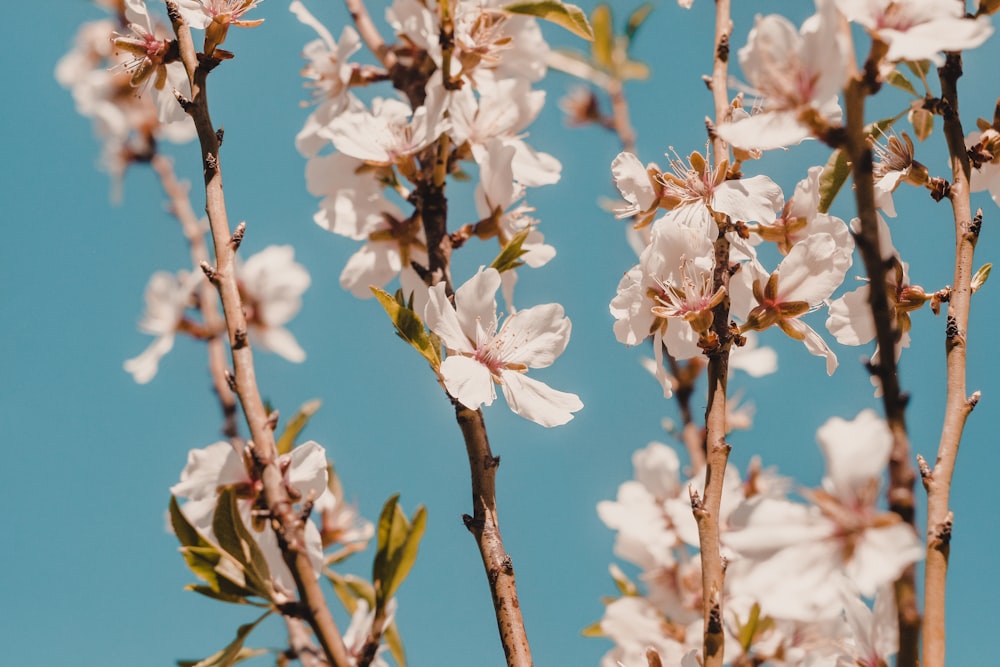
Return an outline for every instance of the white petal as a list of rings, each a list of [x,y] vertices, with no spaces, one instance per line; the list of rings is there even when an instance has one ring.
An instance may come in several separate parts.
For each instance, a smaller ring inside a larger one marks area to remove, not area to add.
[[[497,306],[495,296],[502,282],[499,274],[495,269],[488,267],[480,270],[455,291],[455,307],[462,330],[468,339],[478,343],[477,334],[481,330],[491,335],[494,333],[497,319],[496,310]]]
[[[531,368],[541,368],[549,366],[565,349],[569,341],[571,330],[570,320],[564,316],[564,312],[561,304],[543,304],[519,311],[505,321],[495,340],[495,345],[503,345],[503,358],[506,363],[523,364]]]
[[[314,499],[318,498],[326,492],[328,477],[328,464],[325,449],[314,441],[308,441],[291,450],[288,455],[291,461],[288,473],[288,479],[292,486],[305,498],[312,494]]]
[[[582,409],[583,405],[577,395],[552,389],[547,385],[516,372],[501,371],[502,389],[509,406],[514,413],[546,427],[558,426],[566,423],[573,418],[572,413]]]
[[[260,349],[272,352],[293,363],[302,363],[306,358],[306,353],[301,347],[292,333],[283,327],[267,327],[263,328],[252,326],[250,330],[251,337]]]
[[[834,335],[838,342],[844,345],[863,345],[874,339],[876,333],[874,322],[868,302],[870,291],[870,286],[866,284],[856,290],[847,293],[830,303],[829,310],[829,316],[826,322],[827,329]]]
[[[854,420],[848,421],[838,417],[830,418],[817,432],[817,440],[826,460],[827,475],[832,481],[840,497],[847,503],[853,503],[856,496],[855,492],[868,486],[871,480],[881,478],[885,472],[892,445],[892,436],[886,423],[871,408],[860,412]]]
[[[711,206],[715,211],[727,214],[735,221],[772,223],[783,206],[783,195],[779,186],[766,176],[759,175],[748,178],[725,181],[716,188],[712,197]]]
[[[424,319],[430,329],[441,338],[448,350],[471,354],[475,352],[475,347],[463,331],[457,315],[446,295],[446,287],[443,282],[432,286],[429,290],[427,304],[424,311]]]
[[[173,334],[158,337],[148,346],[146,350],[136,357],[124,361],[124,369],[132,375],[135,382],[139,384],[149,383],[157,373],[159,360],[172,349],[174,338]]]
[[[454,355],[446,358],[441,365],[440,370],[446,388],[450,394],[465,406],[471,409],[476,409],[483,405],[491,405],[496,395],[493,380],[488,369],[482,364],[475,360],[464,356]]]
[[[181,473],[180,482],[171,487],[170,491],[172,495],[193,500],[214,497],[217,493],[219,486],[248,482],[249,478],[241,458],[232,445],[224,441],[220,441],[203,448],[189,450],[186,466]]]

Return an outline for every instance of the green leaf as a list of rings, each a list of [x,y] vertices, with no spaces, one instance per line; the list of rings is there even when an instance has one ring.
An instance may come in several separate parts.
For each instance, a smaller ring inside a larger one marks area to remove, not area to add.
[[[594,35],[584,12],[577,6],[560,2],[556,0],[526,0],[505,5],[502,9],[510,13],[537,17],[552,22],[589,41],[593,39]]]
[[[650,3],[645,3],[637,8],[629,17],[627,23],[625,33],[629,46],[639,28],[641,27],[653,10],[653,5]]]
[[[377,532],[377,550],[373,565],[373,580],[375,588],[375,600],[376,608],[382,608],[392,597],[409,572],[416,558],[418,547],[426,526],[426,509],[420,505],[415,512],[412,522],[406,518],[405,514],[398,504],[399,493],[387,499],[380,516]]]
[[[838,149],[833,152],[822,170],[819,180],[819,192],[820,196],[818,207],[820,213],[827,213],[837,195],[850,174],[850,168],[846,153],[842,149]]]
[[[441,363],[440,352],[440,342],[434,334],[428,333],[422,319],[409,307],[405,303],[400,289],[395,296],[373,285],[371,290],[390,318],[395,328],[397,335],[417,350],[430,364],[436,372],[439,368]]]
[[[247,579],[247,586],[266,599],[271,599],[269,567],[255,537],[246,526],[240,514],[236,495],[231,487],[226,487],[220,493],[213,518],[213,530],[221,548],[242,565]]]
[[[318,399],[313,399],[303,404],[292,418],[288,421],[282,434],[276,443],[276,448],[279,455],[289,453],[292,449],[296,440],[311,418],[318,410],[322,406],[322,401]]]
[[[255,606],[266,607],[270,605],[249,600],[247,596],[237,593],[233,593],[221,590],[216,590],[207,585],[189,584],[184,587],[185,590],[195,592],[210,598],[224,602],[235,604],[247,604]]]
[[[639,592],[637,587],[617,565],[611,564],[609,567],[609,571],[617,587],[623,596],[638,596]]]
[[[904,65],[916,76],[922,80],[925,80],[926,76],[930,69],[931,64],[930,60],[922,60],[918,61],[904,61]]]
[[[175,496],[171,496],[169,507],[169,512],[171,524],[174,532],[182,546],[197,546],[202,547],[211,545],[211,543],[199,533],[195,527],[189,522],[181,510]]]
[[[529,226],[515,234],[508,242],[490,265],[500,273],[511,270],[524,264],[519,258],[528,252],[521,247],[534,227]]]
[[[971,279],[971,288],[974,292],[981,288],[988,279],[992,269],[992,263],[986,263],[978,269],[978,270]]]
[[[237,631],[236,637],[230,644],[220,651],[200,661],[178,661],[178,667],[228,667],[242,661],[267,653],[267,649],[246,649],[242,646],[250,632],[262,621],[271,614],[273,610],[269,610],[253,622],[240,626]]]
[[[922,97],[916,90],[910,81],[901,73],[897,70],[893,70],[886,79],[889,84],[908,92],[917,97]]]
[[[598,638],[606,636],[602,629],[599,621],[598,621],[585,628],[581,631],[582,636],[592,638]]]
[[[591,43],[591,54],[595,63],[609,71],[613,68],[614,35],[611,9],[609,5],[603,3],[595,7],[590,18],[593,34],[593,39]]]
[[[383,638],[398,667],[406,667],[405,653],[402,641],[395,620],[384,629]]]
[[[927,110],[922,108],[914,108],[909,111],[909,120],[919,141],[923,142],[932,134],[934,123],[934,114]]]

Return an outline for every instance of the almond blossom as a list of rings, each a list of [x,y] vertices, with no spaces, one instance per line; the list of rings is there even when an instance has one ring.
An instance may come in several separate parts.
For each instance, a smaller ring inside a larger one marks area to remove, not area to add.
[[[303,266],[295,262],[293,246],[271,246],[249,258],[236,270],[251,340],[261,349],[273,352],[294,363],[299,363],[305,360],[306,355],[292,334],[283,325],[292,319],[301,307],[301,296],[310,285],[310,275]]]
[[[993,32],[989,17],[965,18],[964,3],[935,0],[836,0],[837,5],[846,18],[865,27],[874,38],[887,45],[886,60],[890,62],[929,60],[940,66],[944,63],[941,51],[962,51],[980,46]]]
[[[172,349],[176,333],[182,325],[186,309],[190,306],[195,289],[203,278],[203,274],[180,271],[177,275],[161,271],[153,274],[145,290],[146,311],[139,325],[140,331],[158,337],[142,354],[126,361],[123,366],[139,384],[149,383],[156,374],[160,359]]]
[[[980,131],[969,134],[966,138],[966,145],[973,160],[973,167],[970,185],[973,192],[988,190],[993,201],[1000,206],[1000,132],[985,121],[980,121],[979,126]]]
[[[548,367],[564,350],[570,337],[571,325],[560,304],[546,304],[520,310],[509,316],[499,326],[495,294],[501,283],[501,275],[494,268],[486,268],[479,271],[455,292],[453,308],[441,282],[431,287],[424,318],[429,328],[440,337],[449,354],[438,369],[445,388],[457,400],[470,409],[492,404],[496,397],[495,384],[500,385],[508,405],[514,413],[546,427],[561,425],[569,421],[583,405],[577,395],[555,390],[525,375],[528,369]]]
[[[754,94],[762,99],[763,112],[729,123],[723,123],[716,130],[727,142],[744,149],[772,149],[794,145],[810,137],[821,136],[831,128],[839,125],[842,113],[837,101],[838,94],[847,78],[846,52],[838,35],[839,16],[831,0],[816,0],[817,13],[805,21],[799,30],[782,15],[758,16],[745,46],[738,51],[740,64]]]
[[[839,613],[841,594],[836,574],[844,572],[863,595],[873,596],[881,585],[893,581],[903,569],[923,556],[923,549],[912,527],[902,522],[897,515],[877,509],[879,489],[892,446],[892,438],[887,426],[872,410],[862,411],[852,422],[833,417],[816,434],[826,461],[827,472],[822,488],[803,492],[810,506],[766,496],[752,498],[732,514],[730,521],[734,528],[723,535],[724,544],[735,551],[742,559],[732,563],[727,581],[733,593],[757,598],[766,613],[786,618],[809,620],[832,617]]]
[[[180,507],[188,521],[210,540],[214,541],[213,518],[220,490],[228,486],[235,490],[238,499],[238,509],[245,524],[255,537],[266,560],[273,580],[280,593],[293,596],[296,589],[295,580],[284,561],[274,529],[255,512],[263,501],[262,484],[252,473],[253,467],[248,449],[238,450],[228,442],[220,441],[201,449],[191,449],[179,482],[169,489],[174,496],[188,500]],[[303,499],[319,499],[327,490],[327,460],[324,448],[311,440],[280,457],[278,463],[285,472],[287,484]],[[319,530],[311,520],[305,523],[306,550],[318,578],[323,565],[322,548]]]

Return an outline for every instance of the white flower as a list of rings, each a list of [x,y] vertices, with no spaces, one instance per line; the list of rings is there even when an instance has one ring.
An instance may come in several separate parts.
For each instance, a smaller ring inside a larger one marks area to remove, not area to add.
[[[268,564],[272,579],[283,593],[294,593],[296,586],[291,573],[285,563],[274,531],[267,522],[255,517],[253,510],[260,507],[262,485],[250,473],[249,453],[239,452],[228,442],[220,441],[201,449],[191,449],[179,483],[170,488],[172,496],[188,499],[181,509],[188,521],[210,540],[215,541],[212,523],[220,488],[231,487],[237,491],[239,512],[247,528],[253,533]],[[324,448],[312,440],[297,447],[279,459],[279,465],[286,469],[287,483],[304,499],[320,499],[327,489],[327,460]],[[306,547],[317,578],[321,570],[323,563],[320,533],[315,524],[310,521],[305,524]]]
[[[250,334],[254,343],[262,349],[273,352],[295,363],[303,362],[306,355],[294,337],[283,325],[293,318],[301,307],[301,296],[310,284],[310,276],[304,267],[294,261],[294,249],[290,246],[270,246],[262,251],[252,256],[238,268],[237,275],[239,281]]]
[[[487,268],[479,271],[456,291],[454,309],[446,296],[444,283],[439,283],[431,288],[425,314],[428,327],[438,335],[448,350],[448,356],[441,365],[440,374],[449,393],[469,409],[478,409],[482,404],[491,405],[496,396],[494,383],[500,384],[507,403],[514,413],[547,427],[565,424],[584,406],[577,395],[558,391],[524,375],[528,368],[547,368],[564,350],[570,337],[571,325],[560,304],[544,304],[519,311],[508,317],[498,329],[495,294],[501,283],[501,276],[495,269]]]
[[[139,325],[140,331],[158,337],[142,354],[125,362],[124,367],[126,371],[132,374],[135,381],[140,384],[148,383],[155,375],[158,369],[159,360],[172,349],[176,332],[181,323],[194,291],[202,278],[202,274],[181,271],[176,276],[167,272],[158,272],[153,274],[145,290],[146,311]]]
[[[845,50],[838,36],[839,17],[830,0],[819,0],[817,4],[817,13],[805,21],[799,31],[785,17],[778,15],[758,16],[747,43],[738,53],[741,67],[755,94],[763,99],[764,111],[734,122],[721,124],[716,131],[727,141],[743,149],[769,149],[790,146],[840,123],[841,114],[836,98],[847,77]]]
[[[865,27],[873,37],[888,45],[888,51],[885,57],[888,62],[930,60],[940,67],[945,59],[939,54],[943,51],[962,51],[979,46],[994,32],[988,16],[980,16],[974,19],[964,19],[964,3],[935,0],[836,0],[839,8],[846,18]]]
[[[983,121],[980,125],[980,132],[971,133],[966,138],[966,145],[972,155],[976,158],[974,165],[979,165],[971,171],[971,181],[970,185],[973,192],[988,190],[993,201],[1000,206],[1000,132]]]
[[[375,611],[369,608],[368,601],[362,598],[358,598],[356,608],[351,617],[349,625],[343,636],[345,647],[353,660],[351,664],[361,656],[374,623]],[[383,620],[383,628],[387,627],[392,623],[397,606],[396,598],[392,598],[386,605],[386,614]],[[373,667],[390,667],[388,663],[380,656],[388,647],[384,644],[380,644],[375,656],[369,664]]]
[[[244,14],[256,7],[261,0],[175,0],[182,17],[191,27],[199,29],[207,29],[213,22],[226,26],[231,24],[241,27],[252,27],[261,24],[264,19],[252,20],[246,20],[242,18]]]
[[[646,650],[652,648],[658,653],[663,665],[680,665],[686,653],[685,646],[671,637],[665,632],[667,619],[645,598],[634,596],[625,596],[608,604],[600,624],[601,631],[616,644],[615,648],[604,656],[601,662],[601,667],[613,667],[617,664],[634,665],[647,665]]]

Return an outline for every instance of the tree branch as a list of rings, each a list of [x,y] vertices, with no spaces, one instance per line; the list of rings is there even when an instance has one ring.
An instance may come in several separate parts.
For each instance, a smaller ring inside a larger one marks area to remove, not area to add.
[[[206,194],[206,209],[209,219],[216,257],[213,279],[222,301],[234,369],[234,390],[240,401],[251,434],[253,459],[263,486],[263,495],[286,562],[293,576],[302,601],[303,612],[333,667],[348,667],[350,663],[345,646],[328,608],[306,549],[305,520],[296,513],[277,463],[274,436],[256,381],[252,352],[247,336],[247,324],[238,288],[235,271],[236,246],[229,226],[222,184],[218,137],[209,112],[206,83],[208,73],[219,61],[196,53],[190,30],[183,20],[174,2],[165,0],[166,5],[192,91],[192,97],[184,106],[194,122],[201,146]]]
[[[928,537],[925,572],[925,614],[923,630],[923,658],[925,667],[943,667],[945,663],[946,633],[945,618],[946,579],[950,549],[951,519],[949,500],[953,473],[965,423],[979,397],[966,395],[967,331],[972,292],[973,256],[979,233],[979,224],[974,225],[971,213],[969,181],[971,168],[965,145],[958,104],[957,81],[962,73],[961,54],[951,53],[938,71],[942,94],[947,110],[944,116],[944,133],[949,150],[952,175],[950,198],[954,215],[956,246],[954,281],[948,303],[945,347],[946,353],[947,390],[944,420],[935,466],[923,479],[928,495]],[[981,210],[976,217],[981,223]]]

